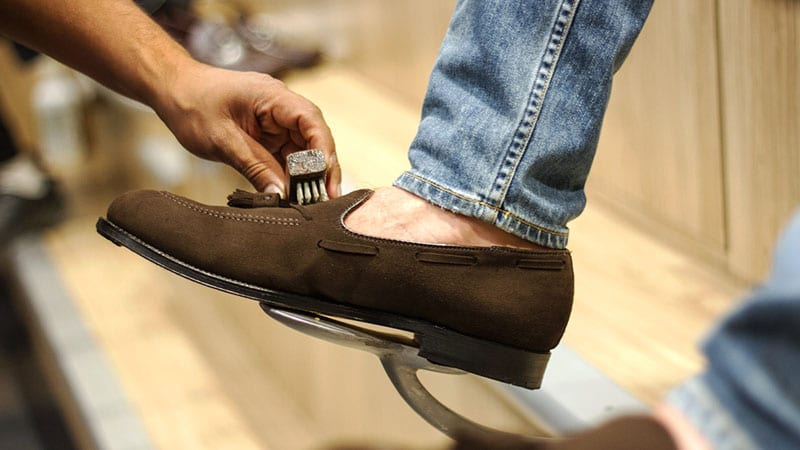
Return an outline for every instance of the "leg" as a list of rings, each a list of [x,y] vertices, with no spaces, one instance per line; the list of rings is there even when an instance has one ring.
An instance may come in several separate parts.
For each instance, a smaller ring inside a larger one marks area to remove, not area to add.
[[[650,10],[651,1],[562,0],[515,3],[460,0],[431,76],[418,133],[408,154],[413,168],[396,180],[396,186],[447,210],[485,222],[527,241],[555,248],[565,248],[567,240],[567,222],[580,214],[585,202],[583,188],[595,150],[614,72],[620,67]],[[368,218],[374,216],[368,203],[349,219],[348,227],[385,237],[399,237]],[[384,203],[385,210],[414,200],[394,191]],[[411,216],[420,229],[431,230],[430,226]],[[458,243],[456,238],[442,239],[441,243]],[[415,231],[414,222],[404,229]],[[363,226],[357,222],[362,219],[369,222]]]

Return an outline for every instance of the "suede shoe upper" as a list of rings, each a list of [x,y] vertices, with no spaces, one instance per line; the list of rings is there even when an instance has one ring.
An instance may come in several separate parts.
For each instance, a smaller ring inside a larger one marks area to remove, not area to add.
[[[559,342],[568,320],[573,296],[573,274],[569,252],[564,250],[534,251],[501,247],[466,247],[419,244],[369,237],[351,232],[344,225],[344,216],[371,195],[370,190],[361,190],[331,201],[304,206],[263,198],[250,202],[233,203],[251,207],[208,206],[167,192],[137,191],[119,196],[108,208],[107,219],[136,238],[173,258],[200,270],[238,282],[278,291],[315,297],[428,321],[467,335],[534,352],[547,352]]]

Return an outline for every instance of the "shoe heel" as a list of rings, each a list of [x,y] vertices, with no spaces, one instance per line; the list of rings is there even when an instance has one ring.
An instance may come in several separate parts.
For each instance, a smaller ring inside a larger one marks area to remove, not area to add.
[[[414,336],[419,344],[419,355],[436,364],[461,369],[471,373],[529,389],[536,389],[540,387],[549,358],[551,353],[535,353],[471,337],[440,328],[432,328],[423,332],[419,332]]]

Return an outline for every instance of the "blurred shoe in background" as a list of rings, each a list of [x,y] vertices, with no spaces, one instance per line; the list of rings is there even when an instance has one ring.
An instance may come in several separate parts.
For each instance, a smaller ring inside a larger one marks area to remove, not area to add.
[[[63,217],[65,201],[52,177],[36,161],[32,154],[20,152],[13,132],[5,117],[0,114],[0,252],[4,251],[11,242],[21,235],[31,231],[37,231],[57,223]],[[20,56],[21,61],[26,62],[35,58],[35,54],[31,52],[27,57]],[[18,47],[22,52],[26,49]]]
[[[243,14],[233,24],[220,19],[208,19],[200,17],[191,10],[191,2],[179,1],[167,1],[164,6],[153,14],[154,19],[197,60],[211,65],[232,70],[260,72],[278,77],[290,70],[312,67],[321,61],[321,51],[316,48],[289,42],[268,26],[267,21],[257,19]]]
[[[65,201],[57,183],[48,175],[43,172],[27,155],[18,155],[11,159],[0,163],[0,251],[5,250],[11,242],[22,235],[43,230],[58,223],[63,219],[65,210]]]

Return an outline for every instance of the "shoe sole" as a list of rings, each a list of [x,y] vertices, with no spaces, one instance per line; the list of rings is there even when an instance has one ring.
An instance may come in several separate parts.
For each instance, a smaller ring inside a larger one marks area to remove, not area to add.
[[[150,261],[170,271],[195,282],[229,293],[261,302],[273,307],[295,310],[364,322],[414,333],[420,356],[435,364],[459,369],[478,375],[529,389],[536,389],[540,387],[550,353],[531,352],[472,337],[423,320],[410,318],[387,312],[339,303],[332,301],[268,289],[230,279],[199,269],[157,249],[104,218],[100,218],[96,225],[98,233],[118,246],[123,246]]]

